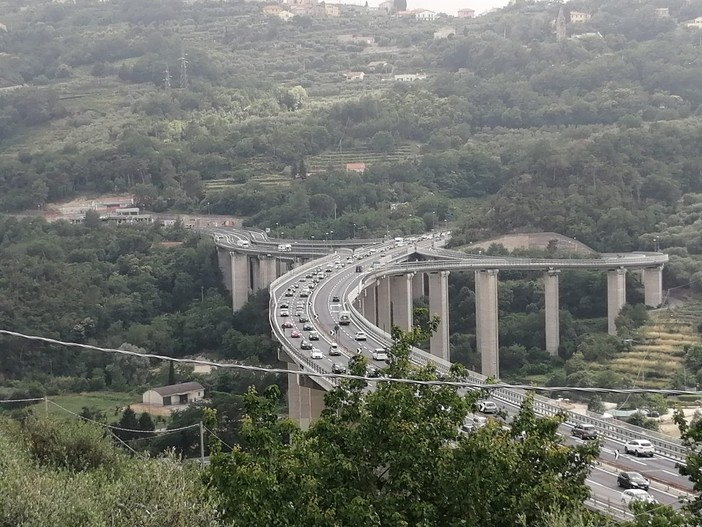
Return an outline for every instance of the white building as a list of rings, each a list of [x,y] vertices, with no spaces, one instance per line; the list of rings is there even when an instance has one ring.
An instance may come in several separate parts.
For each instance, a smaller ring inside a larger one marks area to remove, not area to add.
[[[432,21],[436,19],[436,12],[425,9],[420,9],[412,10],[412,14],[416,20]]]
[[[573,23],[582,23],[587,21],[591,18],[591,14],[590,13],[575,11],[571,11],[570,14],[570,22]]]
[[[702,29],[702,17],[697,17],[693,19],[683,22],[683,25],[690,28],[695,28]]]
[[[174,406],[185,405],[202,400],[204,397],[204,388],[199,382],[188,382],[151,389],[143,393],[142,400],[143,404],[155,406]]]
[[[419,80],[425,80],[427,77],[427,75],[423,73],[417,73],[415,74],[402,74],[394,75],[394,80],[400,82],[413,82]]]

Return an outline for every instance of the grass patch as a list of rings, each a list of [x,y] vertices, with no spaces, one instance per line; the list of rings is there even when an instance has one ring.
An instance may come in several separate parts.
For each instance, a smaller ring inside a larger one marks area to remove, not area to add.
[[[84,407],[93,408],[105,412],[108,421],[116,420],[123,408],[130,404],[137,402],[141,402],[139,396],[133,393],[117,392],[88,392],[86,393],[49,396],[49,400],[54,402],[69,411],[79,415]],[[65,411],[50,402],[48,404],[48,415],[55,418],[70,419],[74,419],[76,417]],[[39,415],[44,415],[45,409],[44,402],[31,406],[33,412]]]

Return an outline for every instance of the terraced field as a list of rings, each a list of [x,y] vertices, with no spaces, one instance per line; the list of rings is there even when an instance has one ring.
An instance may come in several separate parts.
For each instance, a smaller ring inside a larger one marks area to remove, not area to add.
[[[697,331],[697,326],[702,320],[702,300],[689,300],[678,308],[662,309],[651,312],[651,322],[641,330],[641,343],[633,345],[631,349],[606,365],[609,370],[634,378],[636,387],[655,388],[666,388],[670,386],[669,381],[682,368],[683,346],[690,344],[700,344],[702,341]]]
[[[338,170],[345,168],[346,163],[365,163],[368,165],[381,162],[400,162],[420,156],[419,148],[415,145],[402,145],[396,147],[393,152],[387,154],[375,152],[365,148],[348,150],[339,152],[327,152],[316,156],[312,156],[306,160],[307,165],[310,173],[322,172],[330,168]]]

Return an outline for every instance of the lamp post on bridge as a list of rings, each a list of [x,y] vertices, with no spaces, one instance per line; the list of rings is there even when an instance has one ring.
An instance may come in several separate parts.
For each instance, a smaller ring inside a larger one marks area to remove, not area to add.
[[[356,235],[356,225],[357,224],[353,223],[353,239],[355,239]]]

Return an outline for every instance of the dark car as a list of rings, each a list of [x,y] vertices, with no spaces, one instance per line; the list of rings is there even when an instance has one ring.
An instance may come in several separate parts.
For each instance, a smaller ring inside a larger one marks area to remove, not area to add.
[[[639,473],[637,472],[621,472],[617,479],[617,483],[619,487],[630,489],[640,489],[648,491],[650,482]]]
[[[314,330],[314,326],[313,325],[309,323],[305,323],[303,326],[303,330],[306,331],[312,331]]]
[[[574,437],[578,437],[584,440],[597,438],[597,432],[594,425],[588,424],[577,424],[572,428],[571,435]]]
[[[345,374],[347,370],[345,366],[341,363],[334,363],[332,366],[332,373],[337,374]]]
[[[372,365],[369,365],[366,370],[366,376],[370,378],[376,378],[380,377],[380,370],[376,367]]]
[[[333,295],[331,301],[334,302],[338,302],[340,301],[340,297],[335,295]]]
[[[313,347],[311,343],[305,340],[302,340],[301,342],[300,349],[305,350],[311,350]]]

